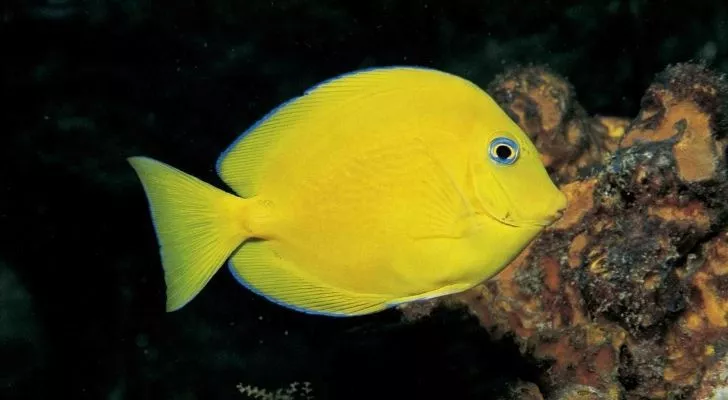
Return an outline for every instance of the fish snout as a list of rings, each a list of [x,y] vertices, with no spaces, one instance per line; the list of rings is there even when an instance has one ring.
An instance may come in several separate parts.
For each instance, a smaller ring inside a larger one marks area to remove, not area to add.
[[[560,190],[557,196],[556,196],[550,209],[552,210],[549,216],[548,221],[548,225],[555,222],[562,218],[568,206],[568,202],[566,197]]]
[[[533,226],[543,228],[551,225],[563,217],[568,205],[565,195],[559,191],[558,194],[549,200],[544,201],[534,214],[530,215],[526,215],[514,213],[515,214],[506,213],[506,215],[499,219],[500,221],[513,226]]]

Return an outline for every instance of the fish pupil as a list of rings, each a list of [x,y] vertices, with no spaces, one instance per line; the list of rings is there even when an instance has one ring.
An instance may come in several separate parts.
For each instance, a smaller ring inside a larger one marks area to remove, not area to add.
[[[506,160],[512,156],[513,152],[511,148],[509,146],[505,145],[498,145],[495,150],[496,155],[498,158]]]

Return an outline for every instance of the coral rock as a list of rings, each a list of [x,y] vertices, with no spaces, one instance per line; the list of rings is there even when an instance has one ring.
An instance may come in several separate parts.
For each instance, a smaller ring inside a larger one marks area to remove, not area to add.
[[[668,67],[646,91],[639,115],[629,124],[618,118],[590,117],[575,103],[570,85],[543,68],[521,68],[498,77],[489,89],[533,139],[570,202],[564,217],[533,242],[497,277],[455,297],[473,312],[493,337],[513,336],[524,354],[550,363],[538,385],[550,398],[649,399],[702,399],[718,387],[728,351],[728,184],[724,155],[726,150],[723,123],[728,91],[722,78],[701,65],[683,64]]]

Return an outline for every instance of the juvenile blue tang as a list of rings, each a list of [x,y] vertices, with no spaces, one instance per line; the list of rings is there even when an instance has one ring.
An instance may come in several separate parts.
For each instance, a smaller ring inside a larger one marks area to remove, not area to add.
[[[158,241],[165,278],[167,311],[179,310],[197,295],[227,259],[232,273],[242,285],[274,302],[299,311],[334,316],[353,316],[377,312],[395,305],[464,291],[497,274],[545,228],[559,218],[567,200],[549,177],[531,140],[482,89],[467,80],[438,70],[410,67],[385,67],[352,72],[324,82],[275,109],[249,129],[218,158],[217,172],[233,193],[226,192],[170,166],[147,157],[128,158],[145,189]]]

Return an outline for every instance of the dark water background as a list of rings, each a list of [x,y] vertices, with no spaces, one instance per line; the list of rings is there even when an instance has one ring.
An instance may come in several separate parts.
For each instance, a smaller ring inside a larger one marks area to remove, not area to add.
[[[645,87],[669,63],[704,58],[715,69],[728,72],[728,4],[724,1],[538,1],[343,1],[245,0],[235,1],[68,0],[4,1],[0,7],[1,123],[0,134],[0,398],[145,399],[245,399],[235,388],[239,382],[271,389],[309,380],[318,399],[410,398],[431,399],[493,399],[516,379],[533,380],[541,367],[517,356],[517,349],[507,342],[492,343],[474,319],[456,311],[437,311],[431,319],[404,325],[395,311],[357,319],[314,317],[285,310],[239,287],[224,269],[192,303],[177,313],[164,314],[164,282],[143,190],[124,157],[141,154],[158,158],[219,186],[213,167],[218,154],[242,131],[273,107],[319,81],[358,68],[396,64],[424,65],[460,74],[483,86],[507,66],[518,63],[546,63],[573,83],[580,101],[590,113],[635,116]]]

